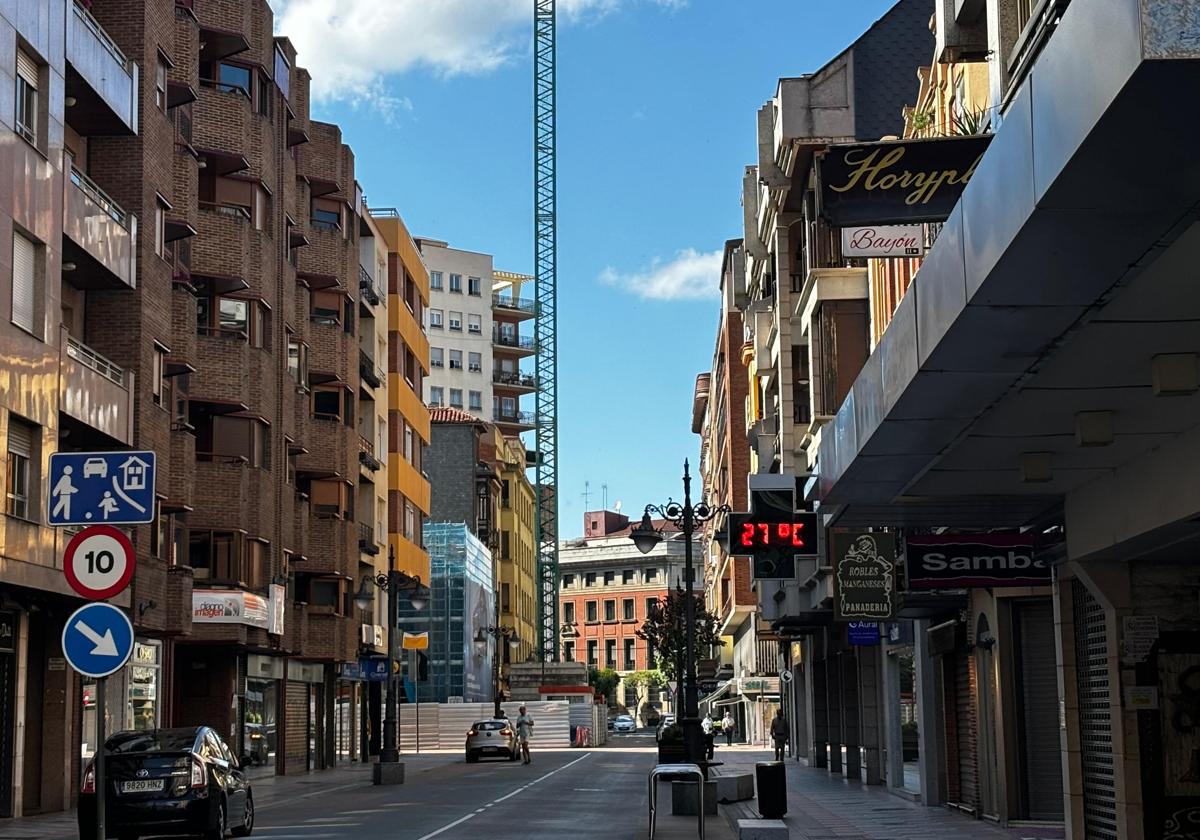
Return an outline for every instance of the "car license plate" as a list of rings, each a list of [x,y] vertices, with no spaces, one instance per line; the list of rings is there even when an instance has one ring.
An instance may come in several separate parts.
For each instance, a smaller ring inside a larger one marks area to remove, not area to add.
[[[163,786],[163,779],[151,779],[149,780],[142,780],[126,781],[121,784],[121,789],[122,793],[156,792],[162,790]]]

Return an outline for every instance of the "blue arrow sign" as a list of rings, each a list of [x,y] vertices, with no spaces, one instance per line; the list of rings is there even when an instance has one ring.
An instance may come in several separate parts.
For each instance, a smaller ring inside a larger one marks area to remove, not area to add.
[[[65,657],[72,667],[85,677],[99,678],[111,674],[123,667],[131,655],[134,641],[134,632],[130,620],[122,610],[103,602],[96,602],[81,607],[72,614],[65,624],[62,637],[62,645]]]
[[[154,521],[156,457],[154,451],[121,451],[117,452],[58,452],[50,456],[48,519],[49,525],[132,524],[146,524]]]

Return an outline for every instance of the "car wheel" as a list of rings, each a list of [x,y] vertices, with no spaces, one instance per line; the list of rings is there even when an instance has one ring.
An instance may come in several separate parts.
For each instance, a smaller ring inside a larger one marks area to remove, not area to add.
[[[204,836],[205,840],[224,840],[226,832],[227,821],[226,818],[225,804],[223,802],[218,804],[215,825],[206,832]]]
[[[252,796],[247,795],[245,807],[245,811],[242,825],[233,829],[231,833],[236,837],[245,837],[250,835],[253,829],[255,816]]]
[[[478,755],[473,752],[466,752],[466,763],[476,763],[478,760]]]

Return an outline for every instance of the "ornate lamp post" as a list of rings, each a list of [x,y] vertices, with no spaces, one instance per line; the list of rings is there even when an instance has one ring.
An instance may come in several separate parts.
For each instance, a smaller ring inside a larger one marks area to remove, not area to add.
[[[651,517],[652,512],[679,527],[684,539],[685,549],[685,628],[684,672],[682,680],[684,687],[683,714],[679,722],[684,734],[688,761],[703,767],[705,754],[698,711],[698,692],[696,674],[695,639],[695,600],[694,587],[695,575],[692,543],[697,526],[731,510],[728,505],[713,507],[702,500],[693,506],[690,491],[691,479],[689,462],[685,460],[683,477],[684,497],[682,504],[669,499],[666,505],[647,505],[641,523],[632,530],[630,536],[639,551],[647,555],[665,538],[654,526]]]
[[[364,575],[354,599],[356,607],[363,611],[371,609],[374,599],[374,588],[378,588],[388,594],[387,615],[387,669],[388,673],[383,740],[379,760],[373,767],[373,784],[397,784],[403,782],[403,766],[399,761],[397,733],[398,701],[395,679],[396,664],[398,660],[398,599],[401,592],[409,592],[409,603],[415,610],[422,610],[428,602],[431,593],[418,576],[411,576],[395,568],[394,549],[389,545],[388,559],[389,569],[388,574]]]
[[[514,627],[494,625],[479,628],[474,638],[474,642],[478,648],[483,648],[486,644],[489,635],[497,640],[497,649],[494,657],[493,670],[494,718],[499,719],[501,714],[500,677],[500,663],[501,657],[499,644],[501,640],[507,640],[509,647],[514,651],[520,647],[521,641]]]

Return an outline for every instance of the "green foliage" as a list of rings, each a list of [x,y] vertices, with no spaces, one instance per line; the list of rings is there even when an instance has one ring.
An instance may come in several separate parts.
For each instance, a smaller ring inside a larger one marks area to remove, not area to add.
[[[595,668],[589,668],[588,677],[588,684],[595,689],[597,694],[603,695],[608,705],[617,703],[616,690],[620,682],[620,675],[614,670],[610,668],[599,669]]]
[[[682,587],[677,587],[651,612],[636,633],[638,637],[647,642],[657,655],[657,666],[666,679],[677,680],[677,664],[682,657],[686,646],[685,626],[686,604],[686,595]],[[703,600],[697,597],[695,601],[695,650],[698,658],[702,658],[707,650],[724,644],[718,633],[718,620],[705,606]]]

